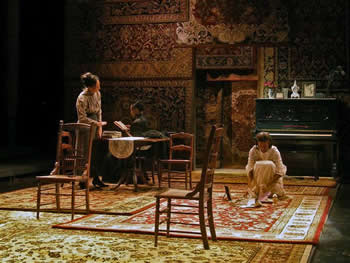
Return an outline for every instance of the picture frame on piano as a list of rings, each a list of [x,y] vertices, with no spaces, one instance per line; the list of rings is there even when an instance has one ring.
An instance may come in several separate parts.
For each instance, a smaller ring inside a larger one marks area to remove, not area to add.
[[[304,81],[306,82],[302,82],[302,97],[305,98],[314,98],[316,95],[316,82],[314,81]]]
[[[284,99],[284,96],[283,92],[277,92],[276,95],[276,99]]]

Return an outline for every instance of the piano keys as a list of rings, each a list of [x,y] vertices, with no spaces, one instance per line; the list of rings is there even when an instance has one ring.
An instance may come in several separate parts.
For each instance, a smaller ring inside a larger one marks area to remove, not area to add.
[[[298,176],[313,175],[317,180],[319,176],[337,176],[339,154],[337,132],[337,128],[338,104],[335,98],[321,98],[319,99],[256,99],[256,128],[255,133],[262,131],[266,131],[270,133],[273,140],[273,144],[279,148],[284,162],[288,167],[287,175]]]

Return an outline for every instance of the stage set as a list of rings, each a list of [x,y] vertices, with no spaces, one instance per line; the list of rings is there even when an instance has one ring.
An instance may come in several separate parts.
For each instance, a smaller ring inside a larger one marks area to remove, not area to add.
[[[349,18],[350,10],[348,0],[271,1],[193,0],[154,1],[132,0],[82,0],[78,1],[62,1],[62,9],[47,7],[45,20],[51,20],[50,13],[54,9],[64,13],[64,42],[61,35],[55,44],[65,51],[58,56],[62,65],[56,66],[58,78],[46,66],[56,64],[52,60],[32,66],[28,61],[37,61],[36,54],[26,45],[15,49],[24,36],[9,39],[9,65],[8,102],[9,145],[32,142],[33,147],[50,147],[49,153],[56,152],[56,160],[52,159],[52,170],[36,175],[38,186],[0,193],[0,259],[10,262],[124,262],[310,262],[319,244],[323,229],[341,183],[347,179],[350,168]],[[270,198],[260,206],[254,206],[247,194],[248,181],[245,169],[250,149],[256,145],[255,135],[262,131],[269,132],[287,167],[287,173],[284,177],[285,198]],[[22,27],[41,9],[31,2],[8,1],[9,17],[8,32],[20,32],[15,17],[20,17],[19,10],[31,18],[23,17]],[[188,145],[179,146],[190,157],[179,161],[172,160],[172,135],[186,138]],[[147,135],[127,135],[136,119],[146,119],[152,132]],[[183,182],[168,183],[167,167],[184,164]],[[157,224],[164,219],[163,209],[175,212],[170,218],[182,224],[170,227],[176,232],[164,233],[167,224]],[[27,88],[25,80],[32,80],[34,73],[26,68],[36,68],[43,79],[36,88]],[[41,33],[29,35],[44,35],[42,43],[56,35],[56,29],[38,29]],[[12,57],[18,57],[25,67],[12,67]],[[32,116],[40,116],[40,129],[34,129]],[[44,195],[47,184],[53,182],[53,195]],[[43,57],[48,57],[56,51],[49,44]],[[98,186],[97,174],[106,183],[107,187]],[[37,24],[44,25],[45,21],[38,12]],[[203,219],[208,217],[209,228],[204,228]],[[201,199],[198,211],[191,207]],[[104,131],[102,139],[97,137],[100,128]],[[91,106],[97,108],[92,112],[83,111]],[[91,178],[97,187],[89,188]],[[77,135],[72,134],[79,129],[86,130]]]

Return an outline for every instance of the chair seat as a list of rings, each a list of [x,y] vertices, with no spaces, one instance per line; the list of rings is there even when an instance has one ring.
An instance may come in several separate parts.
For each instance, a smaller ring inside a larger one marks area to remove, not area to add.
[[[159,194],[155,195],[155,197],[164,198],[169,198],[184,199],[199,200],[199,193],[196,194],[192,197],[187,197],[186,195],[192,192],[194,190],[176,189],[172,189],[172,188],[168,190]]]
[[[76,181],[80,181],[82,178],[82,176],[76,176],[58,175],[48,175],[46,176],[36,176],[36,179],[42,181],[40,182],[55,183],[68,183]]]

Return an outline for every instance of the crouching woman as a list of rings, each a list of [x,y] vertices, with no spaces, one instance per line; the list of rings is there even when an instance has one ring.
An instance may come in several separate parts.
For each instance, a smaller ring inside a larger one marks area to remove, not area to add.
[[[248,178],[248,191],[255,199],[255,205],[259,207],[264,200],[275,195],[280,199],[286,198],[285,191],[283,185],[283,178],[286,174],[287,168],[283,163],[280,153],[276,146],[272,145],[272,138],[268,132],[261,132],[256,135],[256,144],[249,151],[248,163],[246,166],[246,170]]]

